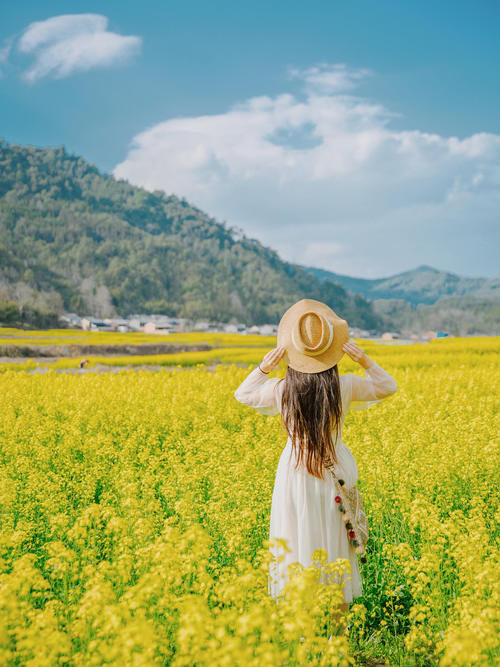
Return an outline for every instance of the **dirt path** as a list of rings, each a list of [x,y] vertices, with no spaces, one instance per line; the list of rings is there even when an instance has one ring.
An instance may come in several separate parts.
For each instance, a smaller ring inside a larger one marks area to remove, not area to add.
[[[85,368],[54,368],[55,372],[60,373],[69,373],[79,375],[89,373],[116,372],[124,370],[147,370],[151,371],[172,370],[184,371],[185,370],[192,370],[196,368],[195,366],[172,366],[156,364],[146,365],[128,365],[114,366],[103,364],[98,364],[94,366]],[[26,369],[25,372],[32,373],[45,373],[52,368],[52,362],[56,359],[49,361],[45,358],[34,358],[33,361],[37,361],[46,365],[32,369]],[[204,370],[208,370],[213,372],[218,365],[228,366],[233,365],[246,368],[249,364],[238,362],[232,362],[228,363],[222,362],[212,362],[204,366]],[[27,359],[22,359],[0,358],[0,363],[25,362]]]
[[[0,345],[0,358],[9,361],[24,359],[70,358],[86,356],[109,356],[146,355],[169,354],[192,351],[207,351],[212,349],[216,346],[203,343],[197,344],[152,343],[152,344],[83,345],[77,344],[40,346],[36,345]]]

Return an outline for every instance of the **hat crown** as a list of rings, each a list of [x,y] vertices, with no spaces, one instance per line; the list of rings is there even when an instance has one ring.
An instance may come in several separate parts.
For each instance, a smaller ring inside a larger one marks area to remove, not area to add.
[[[316,356],[325,352],[331,345],[333,338],[333,325],[324,315],[316,311],[306,311],[299,316],[292,330],[292,342],[296,349],[303,354],[310,356]]]
[[[349,338],[349,330],[348,323],[337,314],[331,307],[324,303],[313,299],[305,298],[300,300],[286,310],[281,319],[278,327],[277,340],[278,345],[285,348],[284,360],[287,365],[295,370],[305,373],[316,373],[324,371],[337,364],[344,354],[343,345]]]

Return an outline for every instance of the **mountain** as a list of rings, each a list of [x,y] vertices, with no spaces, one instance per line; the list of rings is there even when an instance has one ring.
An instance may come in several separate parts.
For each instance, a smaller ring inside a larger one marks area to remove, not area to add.
[[[183,199],[159,191],[151,192],[105,174],[79,156],[68,154],[63,147],[47,148],[12,145],[0,139],[0,302],[12,301],[52,312],[70,311],[102,317],[143,312],[160,312],[175,317],[200,318],[249,324],[277,323],[285,309],[301,298],[308,297],[326,302],[353,325],[372,330],[383,327],[383,320],[365,297],[350,294],[342,285],[315,276],[300,266],[283,261],[275,251],[215,220]]]
[[[433,304],[443,297],[473,296],[485,299],[492,298],[500,298],[500,278],[491,279],[463,277],[453,273],[438,270],[428,265],[421,265],[414,269],[384,278],[374,279],[356,278],[312,267],[302,267],[307,271],[321,280],[328,280],[342,285],[346,290],[361,295],[370,300],[383,299],[400,299],[412,304]]]

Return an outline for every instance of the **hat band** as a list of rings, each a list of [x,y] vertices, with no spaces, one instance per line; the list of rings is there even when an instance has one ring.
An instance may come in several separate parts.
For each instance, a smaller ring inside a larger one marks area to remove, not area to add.
[[[316,356],[321,354],[327,350],[330,346],[332,342],[333,338],[333,326],[328,319],[324,318],[328,325],[329,329],[329,336],[328,340],[324,346],[320,349],[315,351],[310,351],[306,350],[304,346],[297,343],[294,333],[294,329],[292,327],[291,336],[292,342],[295,348],[300,352],[309,356]]]

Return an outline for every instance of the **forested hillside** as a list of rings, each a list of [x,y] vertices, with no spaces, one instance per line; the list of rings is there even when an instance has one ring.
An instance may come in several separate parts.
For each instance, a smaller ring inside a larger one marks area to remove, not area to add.
[[[243,322],[247,324],[277,323],[285,309],[302,297],[316,298],[329,304],[352,325],[372,329],[382,325],[382,319],[363,296],[350,294],[340,285],[327,280],[320,280],[302,267],[281,260],[276,252],[218,222],[182,199],[159,191],[152,193],[105,174],[80,157],[68,154],[63,147],[44,149],[14,145],[0,140],[0,301],[10,300],[57,312],[66,310],[103,317],[143,312],[161,312],[172,316]]]
[[[481,299],[500,298],[500,278],[475,278],[462,276],[448,272],[439,270],[427,265],[421,265],[414,269],[383,278],[373,279],[365,279],[348,276],[312,267],[303,267],[321,280],[327,280],[340,284],[348,291],[358,293],[371,300],[382,299],[400,299],[415,305],[422,304],[433,305],[441,298],[468,296],[477,297]]]

